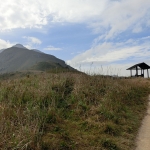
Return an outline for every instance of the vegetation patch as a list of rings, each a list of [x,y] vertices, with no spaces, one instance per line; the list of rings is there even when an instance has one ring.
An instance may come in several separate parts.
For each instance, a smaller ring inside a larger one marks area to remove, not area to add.
[[[51,70],[52,71],[33,73],[19,73],[7,75],[7,77],[1,75],[0,90],[0,149],[4,149],[51,150],[89,150],[93,149],[104,150],[125,150],[134,148],[134,141],[143,116],[145,115],[147,103],[147,98],[150,91],[149,86],[149,80],[140,78],[126,79],[113,79],[109,77],[104,77],[99,75],[93,76],[89,76],[82,73],[66,71],[57,73]]]
[[[38,63],[31,68],[31,69],[35,70],[39,70],[44,71],[56,68],[62,68],[62,67],[59,63],[47,62],[38,62]]]

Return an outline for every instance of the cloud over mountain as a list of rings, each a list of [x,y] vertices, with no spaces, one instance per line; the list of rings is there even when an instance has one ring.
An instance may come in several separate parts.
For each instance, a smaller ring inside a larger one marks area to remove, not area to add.
[[[87,0],[64,0],[61,2],[58,0],[29,0],[23,1],[11,0],[6,0],[0,3],[0,32],[3,33],[10,31],[19,32],[16,30],[24,30],[23,34],[20,38],[24,37],[25,42],[24,43],[26,47],[30,48],[34,47],[53,52],[61,56],[67,54],[57,50],[64,50],[68,54],[77,54],[67,59],[70,64],[81,63],[90,63],[94,62],[98,63],[113,63],[118,61],[122,61],[130,60],[131,56],[135,62],[135,60],[140,61],[142,57],[144,60],[148,59],[150,45],[148,41],[149,40],[150,20],[150,0]],[[4,41],[0,35],[0,49],[5,48],[19,41],[11,40],[5,40],[7,39],[4,34]],[[89,45],[86,44],[88,39]],[[36,32],[41,32],[40,34]]]
[[[7,41],[0,39],[0,49],[8,48],[9,47],[13,46],[13,44],[12,44],[8,41]]]

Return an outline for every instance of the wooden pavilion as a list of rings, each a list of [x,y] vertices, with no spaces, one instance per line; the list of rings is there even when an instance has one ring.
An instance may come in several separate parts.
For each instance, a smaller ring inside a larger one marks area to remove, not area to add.
[[[133,76],[138,77],[144,77],[144,70],[147,70],[147,75],[149,79],[149,73],[148,69],[150,69],[150,66],[143,62],[144,63],[140,63],[133,66],[127,69],[128,70],[130,70],[131,76],[132,77],[133,77],[132,72],[132,70],[135,70],[136,72],[137,73]],[[138,73],[139,69],[141,72],[141,73],[139,76]]]

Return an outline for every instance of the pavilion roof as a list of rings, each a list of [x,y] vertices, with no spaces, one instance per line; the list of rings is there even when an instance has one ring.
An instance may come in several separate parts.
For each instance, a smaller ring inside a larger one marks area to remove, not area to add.
[[[150,66],[143,62],[144,63],[140,63],[133,66],[127,69],[128,70],[136,70],[136,66],[138,70],[144,69],[142,70],[149,69],[150,69]]]

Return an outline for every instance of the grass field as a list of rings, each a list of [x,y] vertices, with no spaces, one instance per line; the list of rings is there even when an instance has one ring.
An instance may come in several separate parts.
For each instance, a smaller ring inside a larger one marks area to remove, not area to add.
[[[150,92],[148,79],[137,78],[129,79],[115,79],[108,77],[108,78],[98,75],[89,76],[82,73],[70,72],[57,73],[45,72],[39,72],[35,74],[34,73],[14,76],[9,78],[9,74],[6,78],[0,76],[0,149],[5,150],[50,150],[128,150],[134,149],[134,141],[142,119],[146,112],[147,100],[148,95]]]

